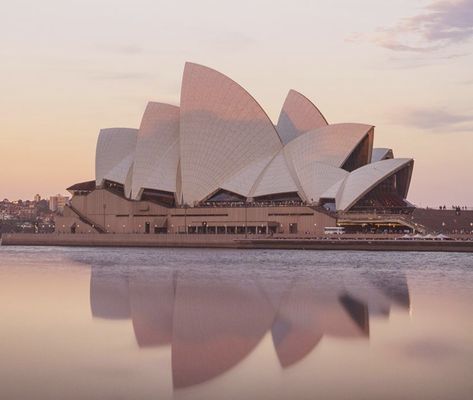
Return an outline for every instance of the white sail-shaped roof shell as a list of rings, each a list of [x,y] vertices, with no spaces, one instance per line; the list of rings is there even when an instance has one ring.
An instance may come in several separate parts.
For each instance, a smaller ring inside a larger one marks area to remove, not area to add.
[[[335,199],[346,177],[345,175],[345,177],[339,180],[334,183],[324,192],[320,195],[320,198],[327,199]]]
[[[283,143],[286,144],[301,134],[314,129],[328,125],[326,119],[314,104],[302,94],[294,90],[290,90],[288,94],[281,110],[276,129]]]
[[[303,190],[303,199],[311,203],[316,202],[335,184],[342,181],[350,173],[342,169],[327,164],[316,162],[311,162],[301,165],[297,168],[299,181]]]
[[[391,159],[395,157],[394,156],[392,149],[386,148],[373,148],[372,152],[371,163],[387,159]]]
[[[408,158],[398,158],[379,161],[366,165],[350,173],[342,184],[336,197],[336,206],[337,210],[345,211],[352,207],[359,199],[380,183],[408,165],[410,168],[410,172],[412,172],[413,160]]]
[[[168,104],[149,102],[143,116],[137,139],[132,181],[132,197],[139,200],[142,190],[146,188],[171,192],[176,192],[176,179],[179,156],[179,107]]]
[[[241,195],[246,197],[250,197],[250,194],[253,187],[258,178],[269,164],[274,157],[273,155],[269,155],[244,167],[233,175],[222,184],[221,188]]]
[[[336,183],[345,178],[348,172],[340,168],[360,142],[368,135],[372,134],[372,125],[348,123],[330,125],[310,131],[297,137],[286,145],[284,149],[291,173],[297,178],[299,189],[299,194],[306,202],[317,202],[324,193]]]
[[[99,134],[96,150],[96,161],[95,166],[96,184],[101,185],[105,179],[113,181],[124,185],[133,163],[138,130],[129,128],[109,128],[107,129],[102,129]]]
[[[249,197],[257,197],[280,193],[298,192],[299,189],[293,176],[289,170],[284,151],[284,148],[276,155],[262,172],[255,184]]]
[[[96,154],[96,183],[102,186],[104,179],[124,184],[125,197],[139,200],[144,189],[174,193],[178,203],[192,206],[209,199],[221,189],[249,198],[296,192],[305,202],[316,203],[322,198],[336,199],[337,210],[347,210],[376,183],[376,179],[385,179],[400,161],[393,161],[393,151],[387,148],[373,148],[374,127],[370,125],[351,123],[329,125],[316,106],[301,94],[293,90],[288,93],[276,128],[253,97],[235,82],[219,72],[197,64],[187,63],[183,75],[180,107],[150,101],[146,109],[139,129],[119,128],[103,129],[99,135]],[[406,179],[404,174],[402,180],[404,186]]]
[[[281,149],[282,144],[272,123],[258,103],[239,85],[221,73],[206,67],[191,63],[186,63],[182,82],[180,126],[180,159],[182,186],[182,200],[189,205],[201,200],[221,186],[244,168],[252,164],[259,169],[254,173],[257,177],[264,167],[254,163],[259,160],[275,154]]]
[[[296,169],[298,165],[303,166],[310,162],[315,161],[337,167],[342,167],[344,163],[359,143],[363,140],[366,135],[372,134],[374,126],[354,123],[342,123],[330,125],[310,131],[300,136],[288,143],[285,147],[286,153]]]

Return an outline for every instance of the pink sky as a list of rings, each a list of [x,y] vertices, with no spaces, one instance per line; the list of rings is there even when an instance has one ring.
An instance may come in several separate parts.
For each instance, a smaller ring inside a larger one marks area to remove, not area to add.
[[[393,147],[395,156],[415,158],[414,174],[408,198],[418,205],[473,205],[473,179],[471,171],[473,156],[473,32],[473,0],[442,2],[401,0],[394,2],[334,0],[328,1],[240,1],[234,4],[208,0],[197,2],[127,1],[72,1],[46,0],[40,3],[31,1],[10,2],[3,7],[0,26],[2,39],[0,72],[0,103],[2,114],[0,121],[0,198],[32,198],[36,192],[45,197],[65,190],[70,184],[94,178],[95,145],[99,129],[109,127],[137,127],[148,100],[179,103],[180,81],[185,61],[192,61],[212,67],[228,75],[247,89],[275,121],[288,90],[293,88],[305,94],[318,106],[330,122],[361,122],[375,125],[375,147]]]

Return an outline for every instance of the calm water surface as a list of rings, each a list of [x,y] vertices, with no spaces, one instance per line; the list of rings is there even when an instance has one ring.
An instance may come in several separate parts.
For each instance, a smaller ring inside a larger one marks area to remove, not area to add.
[[[204,250],[186,249],[0,248],[0,399],[393,399],[473,399],[473,256],[469,254]]]

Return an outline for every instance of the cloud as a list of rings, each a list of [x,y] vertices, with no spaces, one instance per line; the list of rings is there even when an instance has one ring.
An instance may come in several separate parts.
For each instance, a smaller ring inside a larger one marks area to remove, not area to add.
[[[436,1],[425,7],[420,14],[402,19],[394,26],[386,28],[379,28],[375,33],[367,35],[353,35],[347,40],[351,41],[368,40],[384,48],[398,52],[405,52],[428,53],[454,45],[466,42],[473,38],[473,0],[451,0],[447,1]]]
[[[433,54],[429,54],[424,56],[414,57],[411,56],[407,57],[403,54],[397,54],[394,56],[388,58],[388,64],[384,66],[384,68],[395,69],[408,69],[424,67],[438,65],[438,62],[442,61],[455,59],[467,56],[469,53],[454,53],[445,55]]]
[[[469,131],[473,132],[473,114],[455,114],[439,108],[435,108],[433,109],[429,109],[407,110],[399,113],[394,117],[394,121],[399,124],[439,133],[452,132],[465,132]]]

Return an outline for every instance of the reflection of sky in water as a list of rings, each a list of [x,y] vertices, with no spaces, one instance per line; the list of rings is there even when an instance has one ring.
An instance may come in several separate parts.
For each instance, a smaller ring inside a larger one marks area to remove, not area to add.
[[[139,249],[38,249],[0,248],[0,315],[3,320],[1,358],[10,361],[0,367],[0,383],[8,398],[238,398],[419,398],[436,398],[441,394],[450,398],[468,398],[472,391],[468,376],[473,366],[472,320],[469,308],[473,298],[473,262],[470,255],[449,254],[324,252]]]

